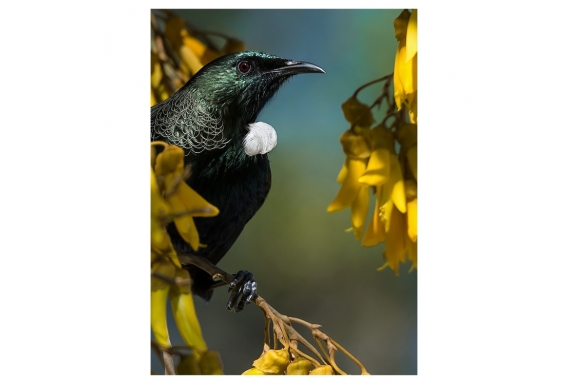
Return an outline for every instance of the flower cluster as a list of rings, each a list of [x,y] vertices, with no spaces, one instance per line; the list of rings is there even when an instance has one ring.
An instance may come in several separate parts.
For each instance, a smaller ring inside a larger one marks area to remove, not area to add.
[[[262,354],[261,357],[253,362],[253,367],[242,373],[242,375],[278,375],[282,374],[289,375],[334,375],[334,369],[329,365],[320,365],[313,369],[313,363],[305,358],[298,356],[292,360],[288,351],[284,349],[278,350],[270,349]]]
[[[169,10],[154,10],[151,14],[151,23],[153,38],[151,42],[151,106],[166,99],[182,86],[207,63],[223,55],[244,50],[244,43],[234,38],[215,34],[224,40],[224,45],[219,50],[207,34],[192,27],[184,20]]]
[[[348,230],[353,232],[357,240],[362,240],[362,246],[370,247],[385,242],[384,257],[385,263],[379,270],[389,267],[398,275],[400,264],[410,260],[413,268],[417,268],[417,26],[417,9],[411,13],[406,10],[394,22],[397,38],[399,42],[393,79],[394,85],[394,94],[392,99],[388,92],[391,75],[371,82],[359,88],[342,106],[345,119],[351,124],[350,128],[341,135],[340,140],[346,159],[337,179],[341,187],[336,197],[326,210],[334,213],[350,206],[352,227]],[[382,80],[386,81],[383,92],[370,107],[358,100],[357,95],[361,89]],[[375,122],[371,109],[385,100],[388,104],[387,114],[380,124],[373,126]],[[370,203],[370,193],[376,195],[372,218],[365,233],[364,229]],[[410,122],[406,122],[403,106],[407,108]]]
[[[162,350],[171,347],[167,325],[167,301],[170,300],[173,315],[180,334],[193,353],[187,357],[181,354],[181,371],[199,371],[195,374],[221,374],[221,364],[217,353],[208,351],[195,310],[190,285],[191,281],[189,273],[182,267],[166,230],[166,225],[173,221],[182,238],[196,251],[200,246],[199,235],[193,220],[194,216],[214,216],[220,213],[218,209],[206,201],[185,183],[184,179],[188,172],[184,169],[183,152],[181,148],[161,142],[151,142],[151,319],[151,328],[156,342]],[[157,156],[156,147],[165,147]]]
[[[362,363],[337,342],[321,331],[321,325],[308,322],[301,319],[281,314],[274,309],[262,298],[258,297],[255,304],[265,313],[264,344],[261,356],[253,362],[252,367],[241,374],[244,375],[347,375],[336,363],[335,356],[338,350],[342,352],[360,368],[362,375],[370,375]],[[294,328],[293,324],[305,326],[309,329],[320,351],[311,344]],[[308,354],[300,350],[301,345],[311,353]],[[273,335],[273,349],[271,349],[271,335]],[[271,333],[271,325],[273,325],[273,333]]]

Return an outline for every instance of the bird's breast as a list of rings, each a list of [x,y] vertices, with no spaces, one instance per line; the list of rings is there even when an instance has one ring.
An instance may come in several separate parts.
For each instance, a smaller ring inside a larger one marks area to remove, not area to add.
[[[263,204],[270,189],[271,183],[271,173],[267,155],[245,156],[240,155],[237,159],[221,156],[205,164],[200,162],[193,165],[192,175],[188,183],[195,190],[210,203],[216,206],[220,211],[217,217],[201,218],[194,218],[200,238],[200,243],[208,245],[197,253],[208,258],[212,263],[217,263],[231,247],[247,223]]]

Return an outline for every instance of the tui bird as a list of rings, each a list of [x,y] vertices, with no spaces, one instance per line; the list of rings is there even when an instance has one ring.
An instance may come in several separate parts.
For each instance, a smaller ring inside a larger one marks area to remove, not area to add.
[[[209,202],[219,208],[220,212],[216,217],[194,218],[201,242],[207,246],[195,251],[183,240],[172,223],[167,228],[175,250],[180,254],[193,254],[207,259],[216,265],[233,245],[246,224],[263,204],[271,185],[271,174],[267,151],[247,151],[247,142],[256,128],[270,126],[255,122],[258,115],[266,104],[286,80],[294,75],[304,73],[326,73],[323,69],[311,63],[288,60],[270,54],[250,51],[225,55],[207,64],[179,90],[169,98],[151,108],[151,139],[165,141],[183,148],[185,152],[185,164],[191,166],[192,173],[187,183]],[[230,298],[226,307],[228,311],[239,311],[256,296],[256,284],[252,274],[245,270],[239,270],[230,286]],[[193,265],[185,265],[192,278],[192,292],[209,302],[216,283],[209,274]]]

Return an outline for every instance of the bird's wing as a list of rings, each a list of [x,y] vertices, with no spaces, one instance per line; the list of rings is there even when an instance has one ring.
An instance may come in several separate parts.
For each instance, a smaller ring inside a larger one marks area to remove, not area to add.
[[[178,92],[158,105],[151,107],[151,140],[164,140],[194,153],[224,148],[229,141],[224,135],[224,129],[222,120],[215,112],[208,108],[189,92]]]

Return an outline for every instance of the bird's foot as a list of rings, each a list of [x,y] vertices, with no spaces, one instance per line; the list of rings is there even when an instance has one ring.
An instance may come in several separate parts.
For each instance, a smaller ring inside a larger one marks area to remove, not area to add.
[[[243,310],[244,306],[257,298],[257,285],[252,273],[246,270],[241,270],[233,276],[236,278],[229,284],[228,292],[230,292],[230,297],[226,306],[227,311],[231,311],[238,312]]]

